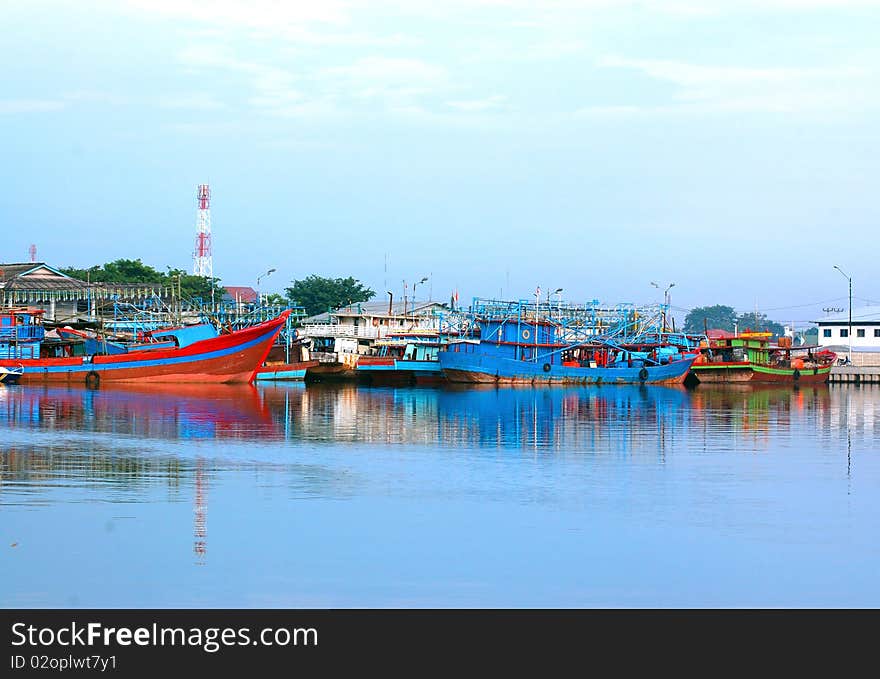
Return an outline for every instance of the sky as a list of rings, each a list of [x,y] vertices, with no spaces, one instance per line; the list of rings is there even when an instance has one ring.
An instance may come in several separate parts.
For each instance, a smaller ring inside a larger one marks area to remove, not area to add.
[[[380,294],[414,292],[418,298],[531,297],[538,287],[571,302],[658,303],[666,289],[680,320],[691,307],[723,303],[797,325],[848,305],[847,276],[852,279],[855,308],[880,299],[877,253],[880,140],[880,0],[645,0],[638,2],[603,0],[337,0],[305,1],[169,0],[0,0],[0,153],[0,218],[5,236],[0,261],[27,261],[33,243],[39,260],[58,266],[85,267],[124,257],[192,271],[197,184],[211,184],[214,273],[227,285],[254,285],[262,273],[261,292],[275,292],[308,275],[356,277]]]

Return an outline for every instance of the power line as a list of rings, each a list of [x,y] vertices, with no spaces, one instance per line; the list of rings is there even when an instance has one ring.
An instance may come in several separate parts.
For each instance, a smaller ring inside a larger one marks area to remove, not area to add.
[[[844,300],[848,297],[839,297],[836,298],[801,304],[768,308],[762,308],[758,311],[765,312],[776,311],[808,307]],[[690,312],[697,308],[705,308],[703,307],[695,307],[691,308],[679,307],[675,307],[669,306],[672,310]],[[856,298],[865,301],[872,301],[861,298]],[[746,312],[750,314],[754,312]],[[880,302],[875,302],[879,304]]]

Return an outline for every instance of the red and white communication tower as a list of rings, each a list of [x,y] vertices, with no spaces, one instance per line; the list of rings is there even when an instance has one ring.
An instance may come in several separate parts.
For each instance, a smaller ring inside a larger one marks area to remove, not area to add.
[[[36,262],[37,250],[37,248],[35,244],[31,244],[29,248],[29,253],[30,261],[32,262]]]
[[[195,243],[193,275],[213,278],[210,209],[210,190],[208,184],[200,184],[198,188],[197,198],[198,202],[197,230]]]

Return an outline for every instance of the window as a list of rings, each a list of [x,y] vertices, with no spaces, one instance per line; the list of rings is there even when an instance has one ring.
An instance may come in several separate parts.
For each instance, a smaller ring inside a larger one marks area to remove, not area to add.
[[[857,337],[862,338],[866,337],[865,336],[865,329],[857,329]]]
[[[876,329],[874,329],[874,337],[876,338],[880,338],[880,328]]]
[[[840,332],[840,336],[841,338],[845,338],[849,336],[849,330],[847,329],[841,329]]]
[[[823,329],[823,337],[828,338],[832,337],[832,332],[830,328],[828,329]]]

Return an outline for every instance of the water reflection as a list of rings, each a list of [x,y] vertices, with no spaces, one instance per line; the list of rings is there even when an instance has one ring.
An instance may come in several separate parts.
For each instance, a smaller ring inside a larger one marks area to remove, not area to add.
[[[246,385],[163,385],[116,386],[94,390],[71,387],[19,387],[0,390],[0,426],[26,432],[63,430],[144,438],[181,439],[244,439],[273,434],[273,423],[262,404],[256,389]]]
[[[876,524],[880,461],[873,453],[880,406],[880,387],[700,387],[501,388],[378,388],[328,385],[276,384],[263,386],[169,386],[87,389],[19,386],[0,391],[0,568],[11,575],[0,588],[0,605],[176,606],[181,605],[386,605],[391,603],[591,604],[802,603],[826,586],[830,603],[876,602]],[[701,564],[682,582],[681,562]],[[790,577],[792,562],[802,569],[801,579]]]
[[[876,387],[855,388],[747,386],[681,388],[656,386],[620,386],[596,388],[497,388],[469,385],[459,388],[383,388],[295,383],[263,387],[216,385],[167,385],[92,390],[63,387],[20,387],[0,389],[0,428],[5,429],[2,445],[7,451],[33,441],[35,432],[57,444],[64,442],[91,451],[109,447],[120,453],[150,440],[194,441],[260,444],[282,441],[341,442],[548,449],[553,450],[607,447],[624,452],[645,439],[656,440],[661,447],[670,439],[721,432],[760,440],[804,417],[814,419],[826,430],[849,428],[859,432],[873,433],[878,414]]]

